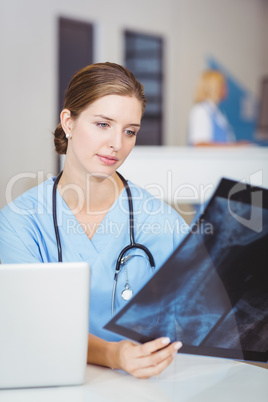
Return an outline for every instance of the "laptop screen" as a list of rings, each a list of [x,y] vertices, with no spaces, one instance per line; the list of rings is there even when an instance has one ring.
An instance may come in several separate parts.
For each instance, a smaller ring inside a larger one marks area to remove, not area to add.
[[[107,324],[106,328],[140,342],[144,342],[162,336],[169,336],[172,341],[179,340],[184,344],[180,352],[247,360],[268,361],[268,190],[250,186],[240,182],[223,179],[203,212],[193,225],[189,234],[167,261],[135,297]]]

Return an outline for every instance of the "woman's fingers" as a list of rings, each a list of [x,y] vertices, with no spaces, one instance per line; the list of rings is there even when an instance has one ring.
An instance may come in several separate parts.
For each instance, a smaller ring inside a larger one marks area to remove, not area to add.
[[[138,378],[145,379],[155,376],[159,375],[170,365],[173,360],[173,356],[171,354],[168,358],[162,361],[158,364],[156,364],[152,366],[140,367],[135,370],[132,374],[134,376]]]
[[[163,349],[158,350],[149,355],[144,356],[139,358],[139,363],[135,370],[131,374],[139,378],[149,378],[153,376],[159,375],[172,361],[174,356],[177,352],[182,346],[182,342],[174,342],[167,347]]]
[[[158,349],[152,353],[151,354],[140,357],[142,361],[142,367],[150,367],[159,365],[159,364],[168,359],[173,359],[177,352],[182,346],[182,342],[175,342],[164,348],[160,349]]]
[[[148,342],[142,345],[140,345],[140,352],[141,356],[145,356],[154,353],[159,350],[164,349],[170,351],[172,350],[174,353],[174,348],[176,352],[177,351],[182,347],[182,343],[180,342],[175,342],[171,344],[170,343],[170,338],[164,337],[163,338],[159,338],[155,340],[151,341]],[[170,346],[173,345],[172,347]]]
[[[146,343],[142,345],[138,345],[128,341],[124,341],[120,342],[121,346],[120,351],[121,368],[133,375],[140,378],[148,378],[152,376],[160,374],[172,361],[174,356],[182,346],[181,342],[175,342],[170,344],[170,338],[159,338],[157,339]]]
[[[150,354],[155,352],[156,351],[166,347],[169,343],[170,345],[170,338],[166,337],[162,337],[152,341],[147,342],[142,345],[140,345],[140,355],[143,356],[150,355]]]

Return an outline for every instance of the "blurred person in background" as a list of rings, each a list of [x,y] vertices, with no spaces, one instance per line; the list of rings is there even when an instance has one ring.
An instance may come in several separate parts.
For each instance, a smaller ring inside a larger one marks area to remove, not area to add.
[[[226,98],[227,94],[227,84],[223,74],[215,70],[206,70],[201,76],[197,85],[194,103],[195,103],[190,112],[188,131],[188,141],[189,145],[222,145],[231,144],[235,142],[235,136],[231,127],[226,118],[220,110],[218,106],[220,102]]]

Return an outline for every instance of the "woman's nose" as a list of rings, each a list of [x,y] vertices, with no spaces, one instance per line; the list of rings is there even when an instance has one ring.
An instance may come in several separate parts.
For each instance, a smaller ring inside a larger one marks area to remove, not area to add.
[[[122,135],[121,131],[118,130],[118,131],[112,133],[110,140],[110,147],[114,149],[114,151],[119,151],[121,149],[122,143]]]

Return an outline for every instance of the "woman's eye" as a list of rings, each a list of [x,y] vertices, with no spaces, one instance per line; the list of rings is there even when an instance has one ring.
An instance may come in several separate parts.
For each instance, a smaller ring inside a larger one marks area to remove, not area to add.
[[[97,126],[101,128],[107,128],[108,127],[108,123],[97,123]]]
[[[125,131],[128,136],[135,136],[136,134],[137,133],[131,130],[127,130]]]

